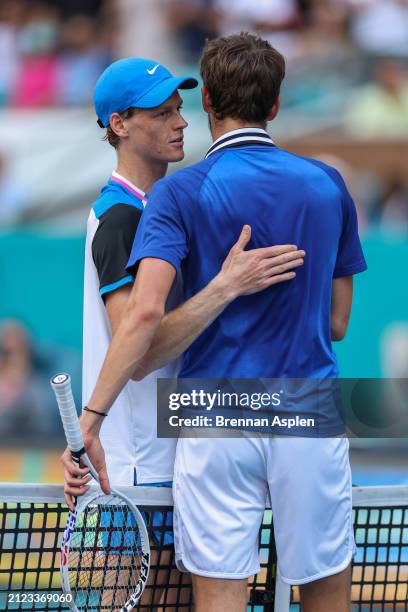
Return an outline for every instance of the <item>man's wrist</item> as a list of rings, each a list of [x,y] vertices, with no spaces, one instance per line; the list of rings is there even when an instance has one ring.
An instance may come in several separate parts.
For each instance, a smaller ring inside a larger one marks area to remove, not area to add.
[[[238,297],[239,294],[237,290],[232,287],[228,282],[228,280],[224,272],[221,270],[213,279],[210,284],[215,296],[217,296],[220,305],[227,305]]]
[[[83,435],[92,435],[99,434],[104,418],[93,412],[89,411],[84,411],[80,418],[80,422],[81,428]]]
[[[90,412],[97,415],[101,417],[107,417],[107,413],[92,409],[87,406],[85,406],[83,407],[83,411],[85,411]]]

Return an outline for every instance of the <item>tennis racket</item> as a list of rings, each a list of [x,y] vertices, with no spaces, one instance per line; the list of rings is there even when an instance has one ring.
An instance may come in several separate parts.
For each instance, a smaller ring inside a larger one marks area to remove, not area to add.
[[[121,493],[112,489],[110,495],[106,495],[100,489],[75,500],[75,511],[70,511],[61,544],[61,574],[62,588],[71,610],[75,612],[91,612],[113,610],[123,612],[130,612],[139,600],[146,584],[150,565],[150,550],[148,534],[142,515],[132,501]],[[98,476],[85,451],[83,439],[72,393],[70,377],[66,374],[60,374],[51,378],[51,384],[56,396],[68,446],[71,451],[73,461],[79,465],[80,460],[88,467],[91,475],[99,483]]]

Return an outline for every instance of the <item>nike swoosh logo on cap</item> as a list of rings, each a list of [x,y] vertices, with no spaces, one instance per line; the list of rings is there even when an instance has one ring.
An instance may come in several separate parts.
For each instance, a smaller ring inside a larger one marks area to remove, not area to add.
[[[156,71],[159,66],[159,64],[158,64],[155,66],[151,69],[152,70],[146,69],[149,75],[153,75]]]

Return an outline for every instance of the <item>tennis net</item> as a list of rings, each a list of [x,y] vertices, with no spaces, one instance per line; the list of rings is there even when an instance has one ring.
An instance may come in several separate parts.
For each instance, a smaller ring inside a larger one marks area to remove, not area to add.
[[[60,556],[59,547],[67,516],[67,508],[64,502],[62,487],[58,485],[31,485],[0,483],[0,610],[32,610],[41,611],[70,609],[61,592],[59,570]],[[408,487],[368,487],[353,489],[354,520],[357,551],[353,566],[352,591],[353,611],[370,612],[391,611],[408,612]],[[150,580],[142,600],[136,610],[181,610],[186,612],[193,609],[191,587],[188,577],[175,571],[174,555],[171,543],[171,519],[172,503],[171,490],[163,488],[141,487],[135,488],[123,487],[123,491],[144,511],[150,534],[152,549],[152,562]],[[298,591],[283,584],[277,575],[276,555],[271,511],[267,508],[259,535],[261,570],[250,583],[248,611],[259,612],[283,612],[299,610]],[[88,604],[88,612],[112,609],[101,598]]]

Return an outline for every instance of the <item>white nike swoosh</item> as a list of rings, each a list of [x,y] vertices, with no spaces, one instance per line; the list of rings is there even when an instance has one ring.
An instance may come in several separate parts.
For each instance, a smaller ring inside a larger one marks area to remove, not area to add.
[[[148,74],[153,75],[156,71],[159,66],[159,64],[155,66],[151,69],[152,70],[146,69],[148,73]]]

